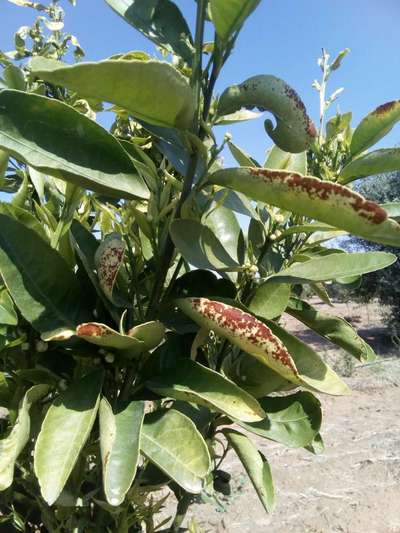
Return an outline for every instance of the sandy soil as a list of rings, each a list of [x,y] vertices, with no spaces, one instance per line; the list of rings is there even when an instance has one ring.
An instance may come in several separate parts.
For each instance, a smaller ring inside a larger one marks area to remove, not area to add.
[[[287,323],[288,329],[309,341],[344,373],[351,376],[344,379],[354,391],[350,397],[337,398],[325,396],[320,397],[325,412],[322,433],[326,447],[325,454],[316,456],[304,450],[293,450],[255,436],[251,436],[268,459],[273,471],[278,503],[272,516],[265,513],[251,485],[235,455],[230,452],[222,468],[231,473],[233,479],[231,496],[222,498],[219,506],[214,502],[194,504],[187,518],[194,517],[204,532],[255,533],[391,533],[400,532],[400,350],[393,347],[377,317],[377,309],[372,306],[361,306],[354,308],[341,304],[333,312],[350,320],[382,355],[378,363],[363,366],[348,360],[342,352],[307,332],[293,318]]]

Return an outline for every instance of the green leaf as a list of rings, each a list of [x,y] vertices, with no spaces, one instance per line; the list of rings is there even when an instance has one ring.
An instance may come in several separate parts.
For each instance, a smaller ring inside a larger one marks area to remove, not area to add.
[[[377,204],[371,202],[345,186],[327,181],[322,181],[317,178],[290,172],[255,168],[232,168],[217,171],[209,176],[209,181],[214,184],[230,188],[243,193],[253,199],[285,209],[326,223],[372,241],[393,246],[400,246],[400,225],[387,217],[387,213]]]
[[[234,430],[229,429],[225,429],[224,434],[243,465],[253,485],[262,504],[267,512],[272,512],[275,505],[275,496],[272,476],[269,464],[267,460],[263,455],[246,436]]]
[[[106,0],[109,6],[126,21],[159,46],[161,46],[181,57],[189,64],[191,64],[193,55],[192,38],[189,27],[181,12],[175,4],[169,0]]]
[[[9,292],[18,308],[24,317],[38,332],[45,333],[62,327],[73,328],[89,316],[89,311],[84,307],[85,303],[81,301],[81,289],[76,278],[60,255],[32,230],[15,220],[0,213],[0,271]]]
[[[236,268],[240,265],[235,259],[231,257],[211,230],[206,226],[195,220],[189,219],[179,219],[172,222],[170,228],[170,235],[177,249],[190,264],[198,268],[216,270],[232,269]]]
[[[286,152],[277,146],[275,144],[269,153],[267,158],[264,164],[264,168],[273,169],[279,169],[286,170],[299,173],[303,175],[307,173],[307,152],[294,153]]]
[[[231,0],[228,2],[225,0],[210,0],[210,5],[211,17],[217,32],[218,37],[223,41],[229,40],[236,32],[240,30],[243,24],[248,17],[256,8],[260,2],[260,0]]]
[[[350,127],[351,122],[352,118],[352,112],[348,112],[343,114],[338,114],[327,121],[326,126],[326,140],[328,141],[334,138],[338,135],[347,131]]]
[[[269,119],[264,122],[266,133],[271,137],[275,144],[285,151],[294,153],[303,152],[311,145],[317,134],[316,128],[308,116],[304,105],[297,93],[283,80],[271,75],[258,75],[250,78],[238,85],[232,85],[223,92],[218,102],[218,115],[222,116],[233,113],[243,108],[251,108],[256,107],[260,110],[272,112],[276,120],[276,127]]]
[[[325,446],[321,434],[318,433],[315,437],[313,441],[307,446],[304,448],[315,455],[319,455],[322,454],[325,450]]]
[[[239,165],[244,167],[249,166],[259,166],[255,160],[236,145],[230,141],[228,141],[227,145],[232,155],[236,161]]]
[[[232,259],[241,263],[243,259],[244,240],[241,228],[237,219],[233,211],[223,205],[218,205],[217,201],[212,203],[210,207],[203,215],[201,219],[201,223],[208,227],[212,231],[214,235],[218,235],[220,243]]]
[[[352,161],[343,168],[339,176],[339,182],[345,184],[359,178],[396,171],[400,170],[400,148],[393,148],[389,149],[380,149],[360,156]]]
[[[152,377],[146,382],[146,386],[151,390],[161,395],[179,400],[183,400],[205,406],[212,410],[223,413],[232,418],[245,421],[261,420],[266,416],[255,399],[235,384],[216,372],[190,359],[182,359],[177,365],[170,368],[161,375]]]
[[[0,186],[2,185],[3,181],[3,179],[7,170],[9,161],[9,153],[0,149]]]
[[[81,97],[95,99],[110,102],[129,111],[136,118],[155,125],[183,129],[191,129],[195,109],[193,92],[185,77],[181,74],[168,63],[152,60],[148,61],[132,60],[107,60],[90,63],[79,63],[71,66],[61,62],[37,57],[30,61],[31,71],[37,76],[51,83],[63,86],[73,91],[78,92]]]
[[[103,380],[103,372],[96,372],[86,376],[73,384],[53,402],[46,415],[36,442],[34,453],[34,470],[39,482],[42,496],[48,505],[52,505],[58,498],[70,475],[82,449],[88,438],[95,420],[98,408]]]
[[[235,112],[221,117],[216,120],[215,125],[228,125],[255,119],[260,117],[262,113],[255,112],[250,110],[242,109]]]
[[[26,84],[23,72],[21,69],[14,65],[8,65],[3,72],[3,76],[7,86],[10,89],[14,89],[22,91],[26,91]]]
[[[313,258],[305,262],[292,264],[292,265],[271,276],[268,280],[269,282],[288,283],[299,283],[318,282],[332,280],[360,275],[364,274],[385,268],[394,263],[397,259],[395,255],[387,252],[357,252],[353,253],[342,253]]]
[[[308,388],[320,392],[333,395],[345,395],[350,393],[349,388],[312,348],[296,337],[292,335],[279,326],[274,321],[265,320],[265,322],[273,333],[282,341],[289,352],[296,366],[298,373],[299,381]]]
[[[0,440],[0,491],[6,490],[12,483],[13,479],[15,462],[29,440],[31,426],[30,421],[29,412],[32,404],[38,401],[47,394],[49,387],[46,385],[35,385],[26,392],[19,406],[17,419],[15,424],[8,437]]]
[[[147,187],[135,168],[130,158],[115,138],[103,128],[87,117],[60,101],[33,94],[6,90],[0,92],[0,147],[10,152],[10,154],[34,168],[46,174],[66,180],[99,193],[130,198],[149,198],[149,193]]]
[[[48,243],[48,238],[45,230],[42,223],[29,211],[25,209],[21,208],[10,203],[0,202],[0,213],[7,215],[12,218],[22,223],[24,226],[33,230],[44,240]]]
[[[364,341],[347,321],[339,317],[329,315],[318,310],[306,302],[297,298],[292,298],[287,309],[287,312],[316,332],[333,343],[339,346],[358,359],[363,362],[372,361],[376,358],[374,351],[371,346]]]
[[[295,386],[257,359],[243,352],[237,356],[231,354],[224,358],[222,369],[223,374],[236,383],[241,388],[253,396],[258,399],[277,391],[286,390]]]
[[[263,398],[260,402],[268,416],[262,421],[254,423],[238,423],[245,429],[262,437],[276,441],[290,447],[303,447],[310,445],[320,430],[322,418],[321,404],[317,398],[309,392],[298,392],[292,395]]]
[[[271,319],[277,318],[283,313],[287,306],[289,301],[291,290],[290,284],[278,284],[272,283],[268,282],[263,283],[257,287],[248,307],[251,312],[264,318]]]
[[[15,311],[13,302],[6,288],[0,288],[0,324],[5,325],[11,325],[13,326],[18,324],[18,319],[17,315]]]
[[[350,149],[352,156],[357,155],[376,143],[387,134],[400,119],[400,100],[388,102],[378,107],[364,118],[356,128],[353,134]]]
[[[106,399],[102,398],[99,409],[100,443],[103,471],[103,487],[109,505],[117,506],[122,504],[135,476],[139,457],[140,436],[144,415],[144,402],[138,401],[131,402],[126,406],[115,413]]]
[[[204,481],[211,468],[211,461],[207,445],[191,420],[176,410],[171,409],[163,412],[159,411],[146,415],[141,435],[141,451],[147,458],[189,493],[198,493],[202,491]]]

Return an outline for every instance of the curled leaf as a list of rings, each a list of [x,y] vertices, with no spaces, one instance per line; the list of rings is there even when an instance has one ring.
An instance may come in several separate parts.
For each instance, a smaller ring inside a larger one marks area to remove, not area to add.
[[[304,104],[296,92],[282,80],[272,75],[258,75],[248,79],[239,85],[234,85],[227,88],[221,96],[218,105],[218,114],[221,116],[234,113],[243,107],[250,108],[256,107],[263,111],[270,111],[275,117],[277,124],[275,128],[270,120],[265,120],[265,129],[276,145],[283,150],[294,153],[302,152],[308,148],[315,138],[317,134],[314,124],[307,114]]]

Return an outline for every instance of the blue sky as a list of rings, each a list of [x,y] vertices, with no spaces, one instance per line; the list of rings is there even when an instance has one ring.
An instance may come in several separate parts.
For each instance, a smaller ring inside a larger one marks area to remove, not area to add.
[[[351,54],[344,60],[342,68],[331,77],[331,91],[342,86],[346,88],[337,102],[341,111],[353,110],[353,125],[357,124],[364,115],[381,103],[400,98],[400,47],[399,40],[400,0],[262,0],[260,6],[249,19],[239,38],[233,55],[225,67],[217,86],[217,91],[221,92],[227,85],[241,81],[250,76],[264,73],[276,75],[284,79],[298,91],[315,121],[318,117],[318,95],[311,85],[312,81],[321,75],[316,60],[323,46],[333,55],[345,47],[351,48]],[[77,7],[72,8],[66,0],[60,2],[67,9],[66,31],[76,34],[87,54],[86,60],[94,60],[104,58],[117,52],[139,49],[154,53],[153,45],[111,11],[103,0],[77,0]],[[256,158],[262,161],[266,150],[271,144],[264,131],[262,119],[229,128],[235,142]],[[20,26],[31,23],[36,14],[32,10],[15,6],[6,0],[0,0],[0,49],[5,50],[12,48],[13,31]],[[193,0],[176,0],[193,27],[195,4]],[[400,127],[398,126],[379,145],[389,147],[400,142]]]

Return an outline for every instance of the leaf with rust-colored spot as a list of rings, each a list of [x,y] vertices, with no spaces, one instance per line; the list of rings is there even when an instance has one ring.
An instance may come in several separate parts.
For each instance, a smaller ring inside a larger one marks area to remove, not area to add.
[[[400,119],[400,100],[384,103],[383,104],[367,115],[359,124],[354,131],[350,147],[351,154],[354,156],[362,152],[376,143],[387,134]]]
[[[112,293],[118,272],[123,262],[126,244],[125,243],[120,235],[116,233],[112,233],[105,238],[98,248],[95,255],[95,262],[100,285],[104,293],[110,301],[113,301]]]
[[[159,321],[152,321],[137,326],[131,329],[127,334],[119,333],[108,326],[104,324],[92,322],[79,325],[76,330],[76,335],[93,344],[107,348],[111,348],[123,351],[128,355],[135,356],[154,348],[163,340],[165,332],[165,327]]]
[[[206,298],[187,298],[176,300],[177,305],[180,309],[202,327],[212,330],[259,360],[287,379],[295,383],[300,383],[298,372],[292,358],[281,341],[277,338],[265,324],[250,314],[230,305],[217,301],[210,300]]]
[[[292,172],[247,167],[218,170],[209,177],[209,181],[214,184],[230,188],[248,195],[251,199],[264,202],[326,223],[374,242],[400,247],[400,225],[394,221],[388,218],[386,211],[377,204],[368,200],[345,186]]]

